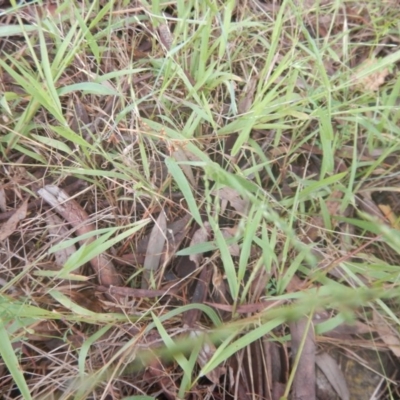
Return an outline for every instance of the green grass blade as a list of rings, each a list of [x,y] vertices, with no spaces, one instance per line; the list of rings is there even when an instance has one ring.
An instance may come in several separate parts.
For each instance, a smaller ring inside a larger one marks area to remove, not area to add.
[[[24,375],[20,366],[9,336],[3,321],[4,320],[0,319],[0,335],[1,339],[0,344],[0,352],[1,356],[9,371],[13,379],[21,393],[24,399],[28,400],[32,399],[30,393],[30,391],[25,380]]]

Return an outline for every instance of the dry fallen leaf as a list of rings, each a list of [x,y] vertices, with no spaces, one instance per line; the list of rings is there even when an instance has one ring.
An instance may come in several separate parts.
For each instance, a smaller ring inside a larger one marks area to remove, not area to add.
[[[89,127],[90,121],[89,117],[83,104],[77,95],[70,98],[70,110],[71,108],[70,117],[68,120],[69,125],[72,130],[77,133],[82,132],[83,136],[87,139],[89,137],[90,133]]]
[[[207,242],[211,231],[211,228],[208,222],[204,222],[204,227],[199,228],[193,235],[192,239],[190,243],[190,247],[195,245],[202,244]],[[189,259],[195,263],[197,267],[199,266],[203,258],[203,254],[201,253],[196,253],[198,254],[193,254],[189,256]]]
[[[166,295],[174,295],[173,290],[167,291],[163,290],[141,289],[132,288],[128,287],[120,287],[114,286],[110,287],[100,286],[96,286],[96,290],[101,291],[99,292],[107,293],[113,296],[118,296],[138,298],[149,298],[160,297]]]
[[[162,211],[159,215],[155,224],[151,232],[148,243],[148,247],[146,252],[146,256],[144,262],[144,270],[143,277],[141,285],[142,289],[147,289],[152,272],[154,273],[158,268],[160,266],[160,262],[163,252],[164,245],[166,241],[167,223],[165,213]]]
[[[4,240],[14,233],[17,227],[19,222],[25,218],[27,213],[28,197],[11,217],[0,227],[0,241]]]
[[[331,385],[339,396],[341,400],[350,400],[350,393],[343,373],[339,367],[335,359],[325,352],[316,356],[316,364],[324,374]]]
[[[384,224],[388,222],[380,209],[375,203],[372,199],[371,194],[367,192],[363,192],[356,196],[357,204],[360,209],[373,217],[378,219],[378,221]]]
[[[316,399],[316,385],[315,362],[315,355],[316,349],[313,325],[308,323],[307,318],[303,318],[295,322],[290,323],[289,325],[292,338],[291,343],[293,361],[295,360],[299,351],[301,351],[301,353],[293,381],[292,400]],[[304,334],[306,336],[302,349],[301,346],[304,338]]]
[[[208,294],[208,290],[210,283],[212,272],[212,267],[210,264],[206,264],[201,268],[201,272],[197,280],[191,300],[191,303],[203,304],[206,300]],[[186,312],[185,311],[182,321],[183,325],[189,327],[193,327],[197,324],[202,312],[199,308],[194,308]]]
[[[29,326],[29,330],[26,328],[27,333],[26,336],[28,340],[41,341],[48,341],[52,337],[57,336],[58,332],[58,329],[55,321],[47,320],[41,320],[43,321],[38,321]]]
[[[182,148],[175,146],[175,150],[172,154],[172,158],[173,156],[177,162],[178,161],[182,170],[191,184],[195,187],[196,187],[196,183],[192,170],[191,166],[187,163],[188,159],[185,152],[184,152]]]
[[[0,211],[5,212],[7,211],[6,196],[5,191],[3,187],[0,187]]]
[[[228,187],[224,187],[224,188],[218,190],[217,193],[218,197],[222,200],[228,201],[235,210],[238,213],[243,215],[246,214],[248,207],[249,203],[248,201],[243,199],[237,191],[233,189]]]
[[[53,245],[62,242],[63,239],[68,237],[69,230],[64,223],[56,214],[51,211],[46,213],[45,218],[48,230],[50,240]],[[58,268],[61,269],[69,258],[77,251],[75,245],[70,245],[70,246],[60,249],[54,252],[55,258],[55,263]],[[80,275],[80,268],[75,270],[74,269],[74,274]]]
[[[376,64],[378,63],[379,59],[371,58],[373,59],[368,59],[361,65],[353,76],[353,80],[354,80],[356,84],[358,89],[362,91],[378,91],[381,85],[385,84],[385,79],[389,74],[389,68],[383,68],[379,70],[371,70],[374,72],[368,73],[364,72],[367,71]]]
[[[256,89],[259,79],[258,77],[252,77],[252,78],[248,80],[243,90],[243,96],[241,100],[239,101],[238,106],[238,113],[240,114],[244,114],[249,111],[253,102]]]
[[[187,235],[189,228],[189,223],[191,220],[191,216],[187,214],[182,218],[168,223],[167,226],[166,236],[167,240],[165,243],[160,261],[160,265],[166,266],[175,254],[183,240]],[[134,265],[143,265],[146,256],[146,252],[149,246],[150,235],[147,235],[139,241],[134,252],[125,254],[121,257],[121,261],[125,264]]]
[[[60,214],[72,227],[76,228],[77,234],[79,236],[95,230],[95,225],[88,223],[89,216],[75,200],[70,199],[69,195],[64,191],[56,186],[48,185],[38,191],[38,194]],[[122,282],[112,262],[105,253],[101,253],[90,261],[92,267],[98,276],[100,284],[107,286],[121,286]],[[90,243],[94,241],[95,237],[91,237],[86,240],[80,240],[81,245]]]
[[[168,24],[165,23],[160,25],[157,30],[158,30],[159,37],[160,41],[163,45],[168,51],[170,50],[173,42],[173,37],[169,28]]]
[[[191,330],[189,336],[194,339],[202,338],[203,341],[202,346],[197,358],[197,362],[201,369],[204,367],[212,357],[216,351],[215,345],[209,340],[207,336],[204,332],[197,330]],[[215,384],[219,384],[220,377],[226,373],[226,368],[218,366],[217,367],[205,375],[209,380]]]
[[[325,229],[325,225],[323,217],[319,215],[316,215],[311,218],[307,227],[305,231],[306,235],[303,239],[305,243],[311,243],[317,240],[317,239],[321,234],[321,230]],[[343,196],[343,192],[335,190],[329,196],[325,203],[327,211],[332,218],[338,215],[341,204],[341,199]]]
[[[236,235],[237,229],[237,227],[226,227],[221,229],[222,236],[227,240],[232,238]],[[229,244],[228,250],[229,248],[229,253],[233,256],[237,257],[240,256],[240,248],[239,244],[235,243],[230,245]]]
[[[381,211],[390,224],[391,227],[395,229],[400,229],[399,219],[393,211],[390,205],[380,204],[377,205]]]
[[[400,340],[399,333],[392,329],[388,323],[385,320],[377,311],[373,310],[373,322],[378,333],[383,342],[388,346],[395,356],[400,358]]]
[[[147,366],[143,379],[147,382],[153,382],[160,387],[163,398],[166,398],[168,400],[173,400],[177,399],[177,389],[174,381],[172,376],[167,373],[167,365],[164,365],[162,361],[158,358],[154,357]]]

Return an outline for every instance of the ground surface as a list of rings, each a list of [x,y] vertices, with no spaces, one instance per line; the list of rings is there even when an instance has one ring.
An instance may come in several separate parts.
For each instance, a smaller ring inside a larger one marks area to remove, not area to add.
[[[398,399],[400,341],[399,273],[400,269],[399,180],[400,4],[396,1],[239,0],[107,1],[82,2],[70,1],[21,4],[2,0],[0,22],[0,398],[5,399],[345,399]]]

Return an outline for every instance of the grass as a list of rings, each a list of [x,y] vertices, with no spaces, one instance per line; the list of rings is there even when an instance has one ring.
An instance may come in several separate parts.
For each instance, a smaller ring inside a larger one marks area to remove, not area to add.
[[[14,2],[2,12],[0,32],[1,120],[0,124],[2,241],[0,248],[1,391],[3,398],[43,399],[240,398],[239,386],[248,384],[253,394],[269,398],[270,392],[254,393],[257,373],[270,374],[249,355],[256,344],[267,341],[283,349],[290,348],[290,323],[305,317],[308,322],[302,347],[311,328],[322,348],[328,333],[353,323],[352,340],[345,336],[342,344],[389,350],[393,359],[399,356],[399,235],[395,200],[399,184],[399,110],[397,96],[400,86],[399,13],[393,1],[268,1],[121,1],[67,2],[18,5]],[[40,188],[49,183],[65,189],[88,216],[76,223],[77,208],[57,222],[63,233],[54,234],[48,213],[60,210],[40,202]],[[88,263],[106,253],[116,267],[122,284],[104,288],[100,275]],[[287,377],[281,398],[288,398],[301,356],[280,372]],[[13,227],[5,223],[11,210],[17,210],[27,198],[31,207]],[[396,380],[384,373],[386,384],[382,398],[396,398]],[[168,225],[189,215],[189,222],[180,232]],[[370,331],[361,333],[353,327],[362,322]],[[320,324],[316,318],[324,312],[330,313]],[[166,255],[154,254],[156,248],[163,248]],[[391,343],[382,325],[391,330]]]

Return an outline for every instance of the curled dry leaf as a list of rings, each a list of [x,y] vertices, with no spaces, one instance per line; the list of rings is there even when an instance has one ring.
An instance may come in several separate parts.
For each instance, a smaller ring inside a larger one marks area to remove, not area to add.
[[[198,229],[193,235],[192,239],[190,243],[190,246],[192,246],[205,243],[207,242],[211,231],[211,228],[208,222],[204,222],[204,227]],[[199,266],[203,258],[203,254],[201,253],[196,253],[198,254],[193,254],[189,256],[189,259],[195,263],[197,267]]]
[[[331,385],[339,396],[341,400],[350,400],[350,393],[343,373],[339,367],[335,359],[325,352],[316,356],[316,364],[321,370],[324,374]]]
[[[47,228],[48,228],[49,238],[53,244],[61,243],[63,239],[67,237],[69,229],[65,225],[65,224],[56,214],[51,211],[46,213],[45,217]],[[69,258],[76,252],[76,248],[74,244],[69,246],[55,251],[55,263],[59,270],[61,269]],[[76,274],[80,274],[80,268],[73,271]]]
[[[76,228],[77,234],[79,236],[95,230],[95,225],[88,223],[89,216],[75,200],[70,199],[69,195],[64,191],[56,186],[48,185],[38,191],[38,194],[60,214],[72,227]],[[106,254],[102,253],[90,261],[92,268],[98,276],[100,284],[107,286],[113,285],[116,286],[121,286],[122,282],[112,262]],[[95,239],[94,237],[90,237],[89,239],[79,241],[81,245],[92,243]]]
[[[166,238],[167,224],[165,213],[162,211],[159,215],[155,224],[152,230],[149,238],[148,245],[144,262],[144,270],[142,282],[142,289],[147,289],[151,275],[151,273],[157,270],[160,264],[160,261],[163,253],[163,249],[166,242]]]
[[[28,199],[26,199],[22,204],[16,211],[0,228],[0,241],[7,239],[10,235],[14,233],[17,227],[19,222],[25,218],[27,213]]]

